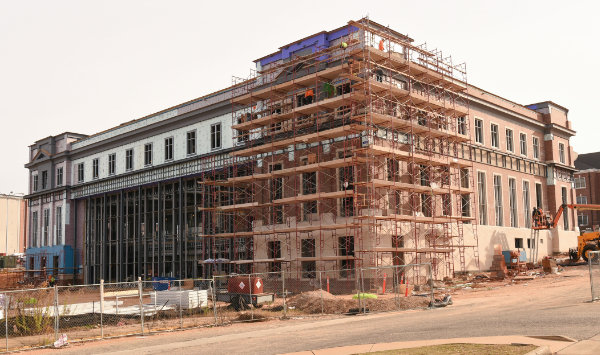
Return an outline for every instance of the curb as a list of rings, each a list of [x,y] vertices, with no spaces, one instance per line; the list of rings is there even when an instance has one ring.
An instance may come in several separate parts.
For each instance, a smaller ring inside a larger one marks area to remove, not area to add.
[[[552,355],[552,352],[551,352],[549,347],[547,346],[540,346],[540,347],[525,354],[526,355]]]

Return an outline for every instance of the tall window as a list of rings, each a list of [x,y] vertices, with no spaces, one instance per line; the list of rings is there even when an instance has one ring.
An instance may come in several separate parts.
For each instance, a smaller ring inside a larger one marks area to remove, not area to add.
[[[187,132],[186,139],[186,149],[187,155],[191,155],[196,154],[196,130]],[[172,137],[171,139],[171,146],[172,144]],[[171,153],[171,158],[169,159],[172,159],[172,155]]]
[[[62,186],[63,184],[63,167],[58,167],[56,171],[56,186]]]
[[[542,208],[542,185],[538,183],[536,183],[536,205],[538,208]]]
[[[42,171],[42,189],[46,189],[47,188],[48,180],[48,172],[46,171]]]
[[[507,127],[506,132],[506,149],[511,152],[515,151],[514,150],[513,137],[513,133],[512,129],[508,129]]]
[[[559,143],[559,159],[560,163],[565,164],[565,147],[563,143]]]
[[[42,230],[43,246],[49,246],[49,235],[50,215],[50,210],[48,209],[44,209],[43,212],[43,228]]]
[[[125,153],[125,156],[126,170],[129,171],[133,169],[133,149],[127,149]]]
[[[271,201],[283,198],[283,180],[280,176],[276,178],[272,178],[270,182],[270,187],[269,192]],[[277,204],[270,207],[271,224],[279,224],[283,223],[283,205]],[[277,171],[282,169],[282,165],[279,163],[277,164],[273,164],[269,166],[269,172]]]
[[[496,221],[495,221],[497,226],[503,226],[503,217],[502,194],[502,189],[501,176],[495,174],[494,179],[494,187],[495,209],[495,217]]]
[[[99,177],[99,160],[98,158],[94,158],[92,164],[92,176],[95,180],[96,179]]]
[[[115,153],[108,155],[108,171],[109,175],[114,175],[116,171],[116,153]]]
[[[312,258],[316,257],[315,242],[315,238],[309,239],[301,239],[301,257],[306,258]],[[301,262],[302,272],[302,278],[316,278],[316,260],[307,260]]]
[[[470,187],[469,178],[470,180],[469,173],[469,169],[467,168],[461,168],[460,171],[460,177],[461,187],[464,188],[468,188]]]
[[[524,209],[523,213],[525,222],[525,227],[530,229],[531,225],[531,221],[530,216],[531,216],[530,195],[530,186],[528,181],[523,181],[523,209]]]
[[[535,159],[539,159],[539,139],[536,137],[532,137],[533,149],[533,156]]]
[[[564,230],[569,230],[568,212],[568,208],[563,211],[563,224]],[[562,187],[561,189],[562,195],[562,203],[567,205],[568,201],[567,189],[566,187]]]
[[[221,125],[222,124],[219,123],[211,125],[211,149],[216,149],[221,148]]]
[[[458,117],[457,121],[458,127],[458,134],[465,135],[466,135],[466,117],[464,116],[460,116],[462,117]]]
[[[575,177],[574,180],[575,185],[575,189],[579,189],[586,188],[586,182],[585,177]]]
[[[148,143],[144,145],[144,164],[145,166],[152,165],[153,158],[152,143]]]
[[[164,159],[165,161],[169,161],[173,159],[173,137],[169,137],[164,139]],[[190,153],[190,145],[189,134],[192,132],[188,132],[187,149],[188,154],[194,154],[195,150],[195,136],[194,138],[194,142],[193,144],[194,148],[194,152]],[[194,133],[195,135],[195,130]]]
[[[588,203],[587,196],[580,195],[576,197],[576,203],[579,204],[586,204]]]
[[[483,225],[487,225],[487,205],[486,182],[486,177],[485,172],[478,172],[478,192],[479,214],[479,224]]]
[[[526,134],[522,133],[520,133],[520,154],[526,156],[527,154],[527,139]]]
[[[33,175],[33,190],[34,192],[38,190],[38,175]]]
[[[354,256],[354,236],[343,236],[338,238],[339,255],[349,257],[349,258],[345,260],[341,260],[340,267],[340,277],[348,277],[353,276],[354,272],[354,259],[350,258]]]
[[[83,182],[85,177],[84,172],[84,163],[79,163],[77,166],[77,178],[78,182]]]
[[[581,213],[582,214],[578,214],[578,225],[583,226],[589,225],[588,224],[588,215]]]
[[[37,211],[33,212],[32,211],[32,215],[31,232],[31,245],[35,247],[39,247],[38,232],[39,223],[38,218],[38,212]]]
[[[55,215],[56,222],[55,220],[56,228],[56,242],[54,242],[58,245],[62,245],[63,244],[62,233],[62,206],[58,206],[56,209],[56,217]]]
[[[302,174],[302,194],[304,195],[315,194],[317,191],[317,172],[310,172]],[[308,220],[311,214],[317,214],[317,200],[311,200],[303,203],[303,220]]]
[[[484,143],[483,132],[483,121],[480,119],[475,119],[475,141],[482,144]]]
[[[281,241],[268,241],[267,248],[267,259],[281,259]],[[281,272],[281,261],[273,261],[269,263],[269,272]]]
[[[498,125],[496,124],[491,124],[491,143],[492,147],[497,148],[499,148],[499,136]]]
[[[510,178],[509,181],[509,197],[510,219],[510,226],[513,227],[518,227],[517,201],[516,182],[515,178]]]

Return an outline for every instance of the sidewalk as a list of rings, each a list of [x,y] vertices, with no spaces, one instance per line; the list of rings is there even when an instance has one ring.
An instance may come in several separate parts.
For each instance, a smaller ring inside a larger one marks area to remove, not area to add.
[[[554,337],[548,336],[535,337],[531,336],[501,336],[466,338],[438,339],[420,341],[412,341],[357,345],[314,350],[283,354],[284,355],[340,355],[382,351],[388,350],[412,348],[433,345],[456,343],[491,344],[528,344],[535,345],[539,347],[547,347],[551,353],[566,354],[600,354],[600,334],[599,336],[578,343],[574,340],[569,338],[558,336]],[[591,341],[595,339],[591,346],[587,345],[581,348],[588,352],[581,352],[577,346],[582,343]],[[572,352],[562,352],[571,348],[575,350]]]
[[[576,343],[570,345],[557,353],[563,355],[579,355],[596,354],[600,354],[600,334],[599,334],[589,339],[580,341]]]

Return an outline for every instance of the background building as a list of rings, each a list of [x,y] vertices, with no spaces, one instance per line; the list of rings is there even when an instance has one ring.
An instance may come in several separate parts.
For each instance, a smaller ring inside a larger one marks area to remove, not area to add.
[[[216,273],[286,270],[300,280],[310,281],[316,270],[338,270],[336,278],[352,282],[357,267],[431,262],[437,278],[490,266],[495,243],[506,249],[533,247],[529,218],[534,205],[554,212],[561,203],[573,201],[574,152],[568,140],[574,135],[565,108],[550,101],[522,106],[467,83],[465,66],[455,64],[441,52],[414,45],[411,38],[364,18],[335,29],[305,37],[255,61],[258,75],[236,81],[231,87],[90,136],[67,133],[36,142],[31,148],[30,177],[30,247],[27,258],[33,267],[53,267],[82,267],[86,282],[132,280],[140,276],[208,277]],[[558,229],[539,233],[540,257],[575,246],[575,216],[566,212]],[[61,166],[61,184],[56,186]]]
[[[27,205],[22,195],[15,195],[11,193],[9,194],[0,194],[0,253],[7,255],[22,254],[25,252],[26,244],[25,236],[26,232],[27,212]]]
[[[575,166],[578,170],[575,174],[575,184],[576,202],[579,204],[600,204],[600,152],[594,152],[596,153],[580,154],[575,161]],[[580,230],[592,229],[597,230],[600,224],[600,211],[580,211],[577,212],[578,218],[578,223]]]

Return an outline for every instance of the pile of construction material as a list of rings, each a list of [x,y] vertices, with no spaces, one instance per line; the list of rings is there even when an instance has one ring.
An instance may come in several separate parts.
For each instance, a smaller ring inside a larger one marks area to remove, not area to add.
[[[208,294],[207,290],[167,290],[163,291],[155,291],[151,293],[151,304],[159,306],[173,306],[180,307],[183,309],[188,309],[208,306]]]

